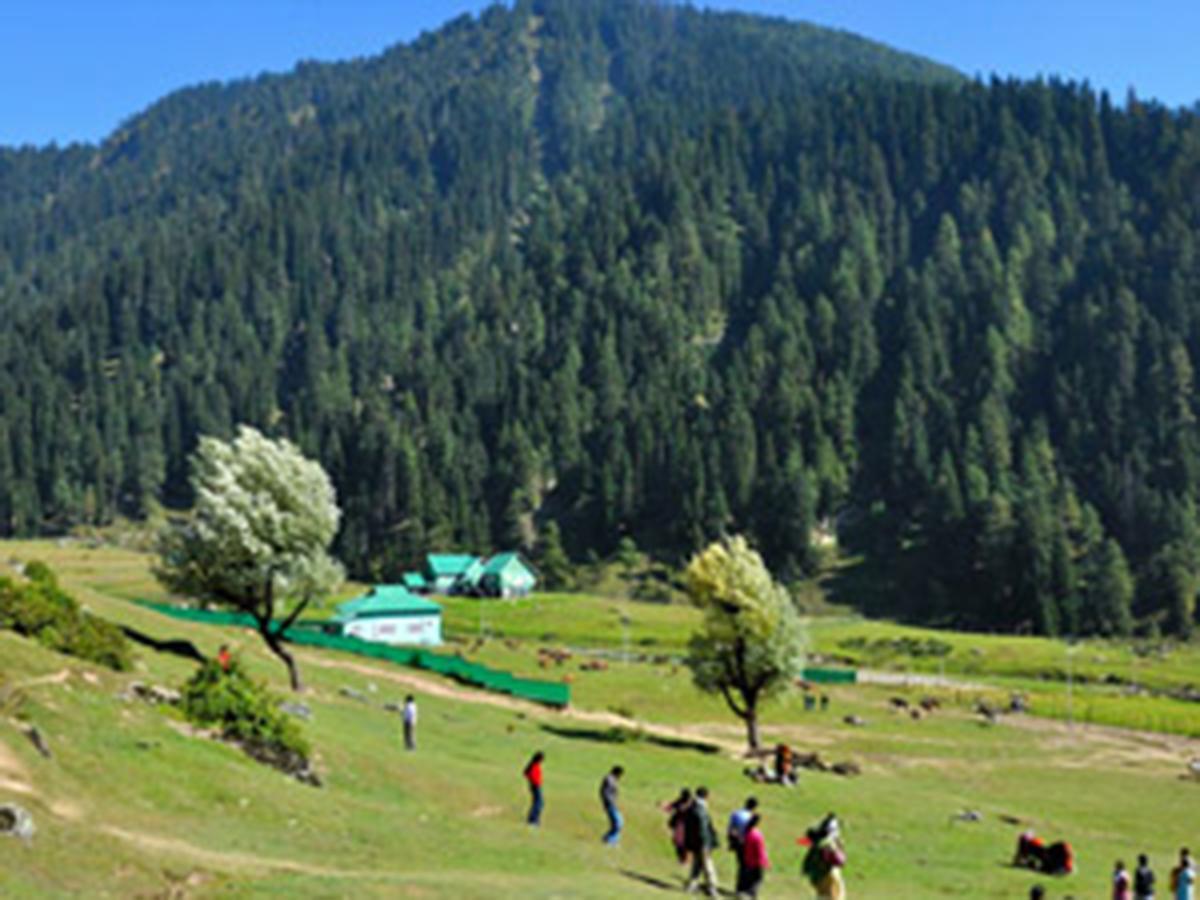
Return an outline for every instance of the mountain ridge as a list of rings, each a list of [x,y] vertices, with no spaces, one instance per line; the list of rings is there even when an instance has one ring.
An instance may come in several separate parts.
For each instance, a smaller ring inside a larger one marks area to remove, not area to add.
[[[812,575],[823,563],[811,536],[818,521],[845,522],[843,541],[878,570],[857,601],[879,611],[965,625],[1063,631],[1191,630],[1200,575],[1195,356],[1200,350],[1200,321],[1187,298],[1200,286],[1194,242],[1200,212],[1188,188],[1200,170],[1197,117],[1133,103],[1120,110],[1082,85],[996,81],[986,85],[814,28],[627,0],[544,0],[496,8],[362,63],[316,64],[230,88],[196,88],[153,108],[95,156],[0,155],[0,187],[31,174],[0,208],[0,403],[0,532],[57,531],[187,503],[187,455],[201,433],[224,434],[242,420],[290,437],[331,469],[347,515],[338,550],[360,577],[389,578],[429,548],[515,545],[538,554],[553,521],[573,554],[608,553],[623,536],[673,560],[730,531],[749,532],[781,576]]]

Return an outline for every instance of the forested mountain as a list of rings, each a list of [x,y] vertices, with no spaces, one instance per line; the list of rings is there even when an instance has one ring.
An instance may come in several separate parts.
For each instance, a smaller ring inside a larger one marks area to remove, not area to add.
[[[186,459],[200,433],[228,433],[243,420],[293,438],[331,470],[346,514],[339,552],[362,577],[390,575],[430,547],[536,546],[548,523],[558,523],[571,553],[606,552],[625,534],[663,556],[679,557],[724,531],[748,532],[780,574],[799,575],[813,565],[812,527],[828,519],[879,574],[865,603],[890,612],[975,627],[1122,634],[1136,622],[1186,633],[1194,620],[1200,549],[1196,356],[1200,351],[1200,118],[1062,83],[968,82],[945,69],[844,34],[783,22],[631,0],[519,0],[369,59],[175,93],[97,146],[0,151],[0,523],[6,535],[51,531],[186,502]]]

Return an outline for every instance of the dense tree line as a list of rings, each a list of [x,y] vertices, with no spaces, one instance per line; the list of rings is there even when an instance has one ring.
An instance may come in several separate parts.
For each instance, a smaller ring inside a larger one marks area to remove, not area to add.
[[[946,70],[848,36],[799,25],[627,0],[526,0],[460,21],[374,59],[180,92],[127,123],[101,146],[0,151],[0,508],[4,534],[53,530],[187,502],[186,458],[202,433],[229,435],[240,421],[291,437],[331,471],[345,515],[338,552],[363,577],[393,574],[429,547],[537,546],[550,523],[570,554],[610,551],[622,537],[677,559],[724,533],[750,534],[776,572],[791,578],[814,566],[813,526],[830,521],[876,573],[856,599],[877,610],[981,628],[1028,628],[1049,633],[1126,633],[1138,623],[1186,634],[1193,624],[1200,563],[1195,357],[1200,350],[1200,118],[1062,83],[965,82]]]

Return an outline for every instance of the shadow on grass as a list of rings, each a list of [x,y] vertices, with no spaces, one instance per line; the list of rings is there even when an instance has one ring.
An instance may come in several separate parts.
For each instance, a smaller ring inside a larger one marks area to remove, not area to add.
[[[661,890],[677,893],[681,890],[678,882],[670,882],[656,877],[633,871],[622,869],[619,874],[630,879]]]
[[[575,740],[587,740],[604,743],[645,743],[670,749],[689,750],[706,754],[716,754],[720,752],[718,747],[708,743],[680,738],[670,738],[635,729],[616,726],[605,729],[597,728],[572,728],[546,724],[541,724],[541,729],[558,737]]]
[[[674,893],[682,893],[681,882],[667,880],[631,870],[621,869],[620,874],[625,877],[653,888]],[[739,896],[734,892],[726,889],[718,888],[717,895],[722,897],[735,898]]]
[[[198,662],[203,663],[205,658],[191,641],[180,639],[159,640],[127,625],[121,625],[121,630],[131,641],[159,652],[167,653]]]

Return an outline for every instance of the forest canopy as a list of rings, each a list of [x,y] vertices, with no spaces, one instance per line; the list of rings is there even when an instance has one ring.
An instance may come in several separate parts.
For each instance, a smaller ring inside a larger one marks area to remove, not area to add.
[[[330,472],[345,515],[335,551],[358,577],[392,577],[430,548],[532,547],[553,521],[569,554],[611,551],[622,537],[678,561],[725,533],[747,534],[779,577],[799,577],[814,567],[813,528],[822,522],[868,562],[873,589],[855,597],[870,610],[971,627],[1120,635],[1140,624],[1185,635],[1193,627],[1200,552],[1195,354],[1200,350],[1200,120],[1192,114],[1059,82],[969,82],[934,64],[817,27],[631,0],[527,0],[465,18],[373,59],[188,90],[166,98],[94,148],[0,150],[0,533],[30,535],[190,503],[186,462],[202,434],[230,436],[241,421],[292,440]]]

